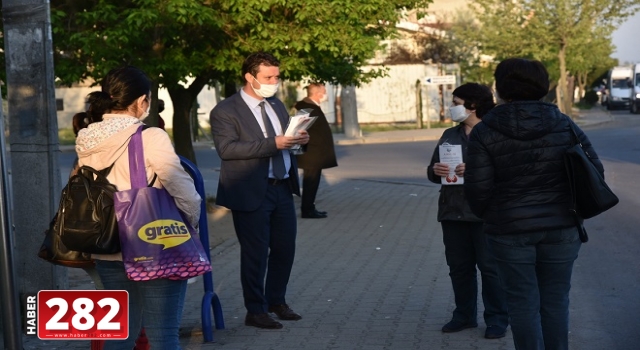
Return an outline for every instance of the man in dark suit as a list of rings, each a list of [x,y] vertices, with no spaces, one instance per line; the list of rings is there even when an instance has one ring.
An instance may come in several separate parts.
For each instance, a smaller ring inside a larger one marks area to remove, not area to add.
[[[332,132],[327,120],[319,104],[327,99],[325,84],[312,83],[307,88],[307,97],[302,100],[297,102],[294,106],[297,110],[306,109],[311,109],[310,116],[317,117],[314,123],[308,130],[310,139],[303,154],[297,156],[298,166],[304,170],[303,175],[303,180],[301,204],[301,218],[327,218],[327,213],[323,211],[318,211],[315,206],[315,201],[321,178],[322,169],[336,167],[337,165]]]
[[[222,161],[216,203],[231,209],[235,229],[241,248],[241,281],[245,306],[247,311],[244,325],[270,329],[282,329],[282,324],[271,317],[268,312],[275,313],[280,320],[298,320],[302,317],[294,312],[286,303],[285,296],[294,258],[297,226],[295,208],[292,194],[300,195],[296,160],[288,150],[296,144],[306,145],[310,135],[305,131],[294,137],[283,136],[289,117],[284,104],[274,96],[279,86],[279,61],[269,53],[259,52],[247,57],[242,66],[242,78],[244,85],[240,91],[217,104],[210,114],[211,129],[216,150]]]

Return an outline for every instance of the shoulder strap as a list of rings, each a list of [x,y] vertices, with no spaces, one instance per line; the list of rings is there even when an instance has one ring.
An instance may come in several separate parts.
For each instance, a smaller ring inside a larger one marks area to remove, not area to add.
[[[581,143],[577,135],[577,133],[574,126],[574,122],[571,120],[569,120],[569,124],[571,133],[572,145],[580,144],[581,148],[582,147]]]
[[[144,159],[144,153],[142,141],[142,131],[151,127],[145,124],[144,124],[132,135],[128,149],[129,155],[130,177],[132,188],[152,187],[157,178],[157,174],[155,172],[151,183],[147,184]]]
[[[131,188],[139,188],[146,187],[147,185],[145,170],[144,156],[144,152],[142,144],[142,137],[141,137],[143,126],[140,126],[132,136],[129,142],[128,149]]]
[[[155,172],[151,182],[148,185],[148,187],[152,187],[154,184],[157,178],[157,174]],[[151,126],[146,124],[143,124],[142,129],[143,131],[149,128],[151,128]]]

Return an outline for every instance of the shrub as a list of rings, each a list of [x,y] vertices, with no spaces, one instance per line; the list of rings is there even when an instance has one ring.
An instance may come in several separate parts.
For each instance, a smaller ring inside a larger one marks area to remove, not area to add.
[[[596,92],[597,91],[589,90],[585,92],[584,100],[585,102],[590,105],[594,105],[599,101],[599,97]]]

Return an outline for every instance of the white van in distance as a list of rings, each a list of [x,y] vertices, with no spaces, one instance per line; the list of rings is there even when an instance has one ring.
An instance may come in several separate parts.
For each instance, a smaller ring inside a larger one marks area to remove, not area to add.
[[[632,67],[619,66],[611,69],[608,74],[608,78],[605,80],[606,86],[606,106],[608,110],[619,108],[629,108],[632,89],[629,85],[632,78],[633,72]]]
[[[634,114],[640,114],[640,64],[635,64],[633,67],[633,74],[631,80],[631,89],[632,87],[630,106],[630,112]]]

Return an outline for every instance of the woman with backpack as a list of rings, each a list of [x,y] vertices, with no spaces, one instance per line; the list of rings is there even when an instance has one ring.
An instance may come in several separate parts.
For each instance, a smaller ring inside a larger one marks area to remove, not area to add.
[[[147,117],[150,104],[151,82],[144,72],[132,66],[127,66],[110,71],[101,83],[102,89],[88,94],[87,127],[79,130],[76,142],[79,166],[89,166],[100,171],[113,166],[106,178],[121,191],[131,189],[128,149],[129,140],[142,124],[143,119]],[[133,281],[128,279],[120,253],[107,255],[93,254],[98,272],[105,289],[127,290],[129,294],[129,339],[106,341],[104,349],[132,349],[144,318],[144,326],[152,349],[179,349],[179,327],[187,284],[187,280],[171,280],[162,278],[146,281]],[[145,128],[142,132],[142,141],[147,182],[157,188],[165,188],[174,199],[177,206],[192,226],[197,227],[200,215],[201,199],[195,188],[193,180],[183,168],[167,133],[158,128]]]

